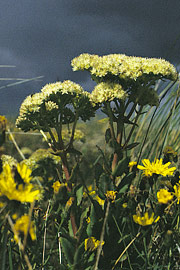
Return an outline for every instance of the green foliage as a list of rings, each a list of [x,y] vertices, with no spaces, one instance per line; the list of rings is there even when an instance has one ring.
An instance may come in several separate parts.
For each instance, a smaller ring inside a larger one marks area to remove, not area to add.
[[[0,223],[0,265],[1,270],[26,269],[64,269],[68,270],[141,269],[176,269],[180,263],[179,258],[180,226],[179,215],[180,186],[179,182],[180,170],[178,158],[179,148],[178,114],[179,106],[179,83],[162,84],[160,96],[156,84],[156,80],[167,79],[176,80],[177,72],[171,64],[163,60],[134,58],[121,55],[113,55],[102,57],[84,54],[73,61],[74,69],[87,69],[97,84],[92,94],[87,93],[78,85],[70,81],[46,85],[41,92],[28,97],[22,104],[16,125],[24,131],[34,131],[22,135],[12,124],[8,122],[9,138],[6,134],[6,119],[0,117]],[[12,185],[24,195],[27,182],[33,186],[32,191],[38,189],[41,195],[32,203],[10,199]],[[100,120],[96,117],[88,123],[82,123],[95,116],[96,109],[100,109],[106,118]],[[18,228],[18,221],[24,215],[28,215],[30,224],[22,224]],[[85,133],[85,139],[75,133],[79,129]],[[22,164],[26,164],[22,171],[17,170]],[[154,63],[159,63],[158,69],[154,69]],[[9,156],[10,152],[15,159]],[[172,93],[167,96],[171,89]]]

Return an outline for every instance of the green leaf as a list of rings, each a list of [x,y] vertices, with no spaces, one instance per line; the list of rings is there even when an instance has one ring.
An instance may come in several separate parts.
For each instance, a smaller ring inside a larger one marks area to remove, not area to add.
[[[67,238],[61,237],[60,236],[60,241],[62,248],[64,254],[68,263],[68,264],[72,265],[73,264],[73,260],[75,251],[75,247],[73,246],[71,240],[70,242]]]
[[[105,195],[108,190],[114,190],[114,188],[113,184],[112,179],[110,179],[109,175],[108,175],[104,173],[102,174],[101,175],[99,179],[99,182],[97,186],[98,188],[98,195],[99,195],[101,199],[105,199]]]
[[[80,155],[78,156],[82,155],[82,153],[76,149],[74,148],[69,148],[67,152],[70,153],[77,155]]]
[[[77,175],[79,171],[79,167],[78,163],[76,163],[73,168],[70,176],[69,181],[71,183],[75,183],[77,180]]]
[[[95,167],[94,165],[95,175],[96,184],[98,187],[98,182],[100,177],[104,170],[103,169],[102,165],[100,163],[96,163]]]
[[[83,255],[84,251],[84,240],[77,249],[74,255],[74,261],[73,270],[75,270],[84,269],[82,264],[84,259]]]
[[[127,151],[128,150],[132,149],[138,145],[139,145],[139,142],[135,142],[135,143],[130,144],[126,146]]]
[[[111,133],[110,128],[108,128],[105,133],[105,140],[107,144],[110,140],[111,138]]]
[[[77,205],[79,206],[82,200],[83,196],[83,191],[84,187],[82,186],[80,186],[76,191]]]
[[[120,176],[124,173],[127,173],[128,171],[128,165],[130,161],[130,157],[127,157],[123,159],[124,160],[119,161],[116,167],[112,173],[112,176],[117,177],[115,176]]]
[[[103,216],[103,211],[101,207],[97,201],[93,200],[92,201],[92,202],[90,214],[90,222],[87,227],[87,233],[89,237],[92,236],[93,228],[94,226],[97,227],[98,221],[103,219],[104,215]]]
[[[61,264],[59,267],[61,267],[58,269],[63,270],[67,270],[64,265]]]
[[[129,187],[132,182],[132,181],[135,177],[135,173],[133,172],[130,173],[123,178],[118,186],[118,191],[119,193],[123,193],[126,192],[127,188]]]
[[[69,234],[72,238],[74,235],[72,227],[71,220],[69,218],[68,224]]]
[[[119,194],[124,194],[127,190],[129,185],[128,184],[124,185],[119,191]]]

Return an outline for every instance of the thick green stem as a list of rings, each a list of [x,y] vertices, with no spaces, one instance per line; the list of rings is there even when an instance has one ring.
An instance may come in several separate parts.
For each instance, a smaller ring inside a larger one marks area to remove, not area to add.
[[[135,109],[137,105],[137,103],[134,103],[130,111],[127,116],[127,119],[131,119],[130,118],[135,110]]]
[[[71,148],[74,140],[74,136],[77,123],[78,118],[78,114],[76,111],[75,119],[73,124],[71,136],[69,144],[69,148]]]
[[[106,107],[108,112],[109,120],[109,125],[111,134],[111,138],[114,140],[116,140],[116,138],[113,124],[115,116],[113,115],[110,105],[110,103],[106,103]]]
[[[124,118],[125,108],[123,103],[121,103],[121,107],[119,109],[119,115],[117,121],[117,134],[116,141],[119,146],[119,150],[121,147],[122,142],[123,138],[124,124]],[[114,171],[119,160],[119,153],[116,152],[118,151],[115,151],[112,163],[112,171]]]
[[[136,116],[135,120],[131,129],[125,143],[124,142],[123,149],[125,149],[126,148],[130,140],[132,135],[137,123],[139,117],[142,111],[143,107],[144,106],[141,106]]]
[[[63,153],[61,155],[62,165],[63,163],[63,168],[67,183],[68,183],[70,176],[68,168],[68,164],[67,160],[66,155],[67,154]],[[78,230],[77,227],[74,214],[72,211],[72,209],[70,213],[70,218],[73,232],[74,236],[75,238],[76,236],[76,234]],[[72,190],[73,189],[69,186],[67,186],[67,189],[70,193]]]

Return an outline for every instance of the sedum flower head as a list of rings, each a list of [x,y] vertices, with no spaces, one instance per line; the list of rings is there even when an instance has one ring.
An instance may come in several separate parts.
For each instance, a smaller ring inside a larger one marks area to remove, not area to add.
[[[88,237],[90,238],[86,238],[85,241],[85,251],[90,250],[88,251],[93,251],[98,248],[99,244],[100,245],[100,241],[95,239],[95,237]],[[102,245],[104,245],[104,240],[101,244]]]
[[[22,216],[18,219],[16,221],[14,225],[15,234],[14,237],[15,240],[18,244],[18,237],[20,233],[23,233],[25,236],[28,232],[28,227],[29,229],[29,233],[31,237],[31,238],[33,241],[36,240],[35,226],[34,222],[29,220],[29,216],[25,214],[25,215]],[[30,223],[30,228],[29,225],[29,221]]]
[[[159,203],[163,204],[167,204],[171,199],[172,201],[173,195],[169,192],[167,191],[169,190],[164,189],[160,189],[157,193],[157,198]]]
[[[152,176],[154,174],[163,175],[161,176],[173,175],[173,174],[176,169],[176,167],[173,167],[169,168],[169,164],[170,166],[171,162],[169,162],[165,164],[161,163],[164,161],[161,159],[155,159],[155,161],[151,163],[150,162],[148,159],[143,159],[142,162],[144,166],[140,165],[137,166],[138,169],[143,170],[143,174],[148,177]]]
[[[48,117],[45,122],[45,115],[43,112],[45,111],[44,106],[44,94],[42,93],[35,93],[37,94],[30,95],[25,99],[21,105],[18,118],[16,120],[16,126],[26,132],[32,129],[33,130],[39,129],[43,128],[43,122],[47,124],[48,120]]]
[[[133,215],[133,218],[134,222],[142,226],[147,226],[157,222],[160,218],[159,215],[155,220],[154,215],[154,213],[151,214],[151,216],[149,216],[148,212],[145,212],[144,216],[139,215],[141,214]]]
[[[177,204],[179,204],[180,200],[180,184],[176,183],[178,184],[174,185],[173,189],[174,187],[174,193],[173,193],[177,198]]]
[[[80,85],[73,82],[69,80],[65,80],[67,81],[61,82],[51,83],[46,85],[42,88],[41,92],[33,95],[28,96],[21,105],[19,115],[16,121],[16,126],[21,129],[25,131],[34,130],[38,130],[49,131],[49,128],[54,128],[59,124],[58,119],[61,118],[62,124],[68,124],[74,122],[77,117],[82,119],[84,121],[88,120],[93,117],[96,109],[90,101],[90,94],[84,90]]]
[[[106,77],[109,75],[115,76],[121,79],[128,80],[133,80],[135,81],[140,78],[149,76],[150,77],[154,76],[154,77],[170,79],[171,80],[177,80],[177,72],[174,66],[167,61],[163,59],[149,58],[136,57],[132,56],[127,56],[124,54],[113,54],[102,56],[95,55],[91,55],[86,53],[79,56],[73,59],[71,63],[74,71],[79,70],[89,70],[91,74],[99,78]]]
[[[85,139],[85,134],[82,130],[78,129],[76,129],[74,133],[74,140],[79,141],[84,141]],[[71,132],[68,130],[63,129],[62,132],[62,139],[65,141],[69,140],[71,137]]]
[[[50,111],[58,109],[58,105],[54,102],[50,101],[46,102],[45,101],[45,106],[47,111]]]
[[[40,166],[40,163],[46,162],[50,163],[50,161],[55,165],[60,164],[61,160],[62,159],[58,156],[54,155],[47,149],[41,149],[41,148],[32,153],[32,154],[29,158],[21,162],[24,163],[32,170],[32,171],[36,169]]]
[[[12,169],[14,166],[16,167],[18,163],[17,160],[9,155],[4,155],[4,153],[1,157],[3,169],[8,163]]]
[[[101,82],[96,86],[92,92],[90,97],[92,102],[95,103],[102,103],[107,101],[111,101],[115,99],[124,100],[127,96],[127,94],[123,89],[121,85],[117,83],[105,82]]]
[[[80,85],[73,82],[69,80],[65,80],[67,81],[61,82],[51,83],[44,86],[41,91],[43,92],[45,96],[45,100],[48,96],[54,95],[59,93],[59,94],[63,95],[67,94],[74,95],[74,94],[79,95],[83,93],[84,91],[82,87]]]
[[[42,93],[35,93],[35,94],[27,96],[25,100],[23,102],[20,108],[20,115],[22,116],[27,113],[39,112],[39,111],[44,99],[44,97]]]
[[[1,194],[0,195],[6,197],[10,200],[14,200],[19,201],[23,203],[28,202],[32,202],[35,200],[39,199],[40,193],[40,191],[36,189],[32,183],[30,183],[31,178],[30,175],[30,171],[25,164],[21,166],[22,165],[17,166],[17,170],[23,184],[17,184],[16,182],[10,166],[8,164],[6,165],[5,165],[1,174],[0,175],[0,190]]]

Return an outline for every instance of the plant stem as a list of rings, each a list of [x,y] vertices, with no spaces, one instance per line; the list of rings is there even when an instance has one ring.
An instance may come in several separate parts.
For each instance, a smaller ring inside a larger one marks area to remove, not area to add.
[[[23,251],[24,247],[23,249],[23,244],[22,244],[20,239],[15,229],[14,230],[14,225],[9,215],[7,215],[7,217],[9,224],[10,225],[13,232],[16,236],[18,240],[18,245],[20,250],[21,250],[24,257],[26,263],[28,267],[28,270],[33,270],[33,269],[30,262],[28,257],[27,254]]]
[[[7,247],[8,231],[8,227],[6,223],[4,228],[3,235],[3,239],[2,248],[2,252],[1,257],[2,255],[1,259],[2,257],[1,269],[4,270],[6,269],[6,259]]]
[[[140,232],[137,233],[137,234],[126,247],[120,255],[116,261],[112,269],[113,270],[115,269],[115,267],[122,257],[127,250],[139,236],[140,234]]]
[[[47,222],[49,210],[51,201],[49,199],[48,206],[46,211],[45,222],[45,227],[43,241],[43,250],[42,265],[42,270],[44,270],[44,266],[45,254],[46,240],[47,226]]]
[[[73,124],[71,136],[69,144],[69,147],[67,148],[71,148],[73,143],[75,131],[76,126],[78,118],[78,114],[76,111],[75,119]]]
[[[134,122],[132,127],[130,131],[127,139],[126,140],[125,144],[123,145],[123,149],[125,149],[128,144],[128,143],[130,140],[134,130],[136,126],[137,121],[142,111],[143,107],[144,106],[141,106],[137,114]]]
[[[105,232],[105,228],[109,212],[110,205],[110,201],[108,199],[105,215],[103,225],[100,238],[100,243],[97,250],[96,259],[94,270],[98,270],[98,265],[100,257],[100,256],[102,249],[102,245],[104,237]]]
[[[12,134],[9,128],[7,130],[13,143],[14,143],[14,145],[16,148],[22,159],[24,160],[25,158],[24,154],[22,152],[16,142],[13,135]]]

